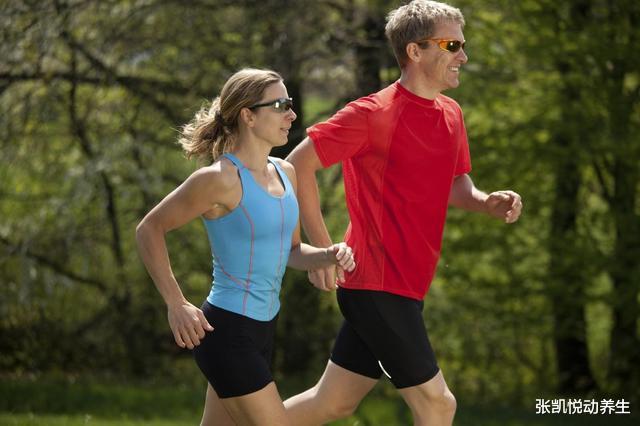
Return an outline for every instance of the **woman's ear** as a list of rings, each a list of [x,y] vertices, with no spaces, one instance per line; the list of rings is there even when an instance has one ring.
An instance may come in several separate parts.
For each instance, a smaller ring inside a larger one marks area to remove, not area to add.
[[[253,127],[253,126],[255,122],[255,115],[249,108],[245,107],[240,110],[239,118],[243,123],[249,127]]]

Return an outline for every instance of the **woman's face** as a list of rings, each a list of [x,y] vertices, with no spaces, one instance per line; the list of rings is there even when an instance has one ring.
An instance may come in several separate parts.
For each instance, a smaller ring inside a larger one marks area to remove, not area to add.
[[[251,109],[254,115],[254,119],[251,127],[253,132],[256,137],[267,142],[270,146],[281,146],[286,144],[288,140],[288,136],[292,123],[297,117],[294,111],[290,107],[289,98],[286,87],[282,82],[278,82],[267,87],[257,105],[263,105]]]

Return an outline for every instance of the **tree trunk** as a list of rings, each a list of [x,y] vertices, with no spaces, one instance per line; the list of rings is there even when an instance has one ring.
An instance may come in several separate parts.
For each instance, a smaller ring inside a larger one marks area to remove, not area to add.
[[[580,171],[577,157],[571,154],[571,150],[567,149],[571,144],[566,135],[558,138],[555,143],[564,148],[556,165],[556,185],[554,202],[552,208],[550,242],[549,251],[551,260],[549,267],[550,289],[554,323],[554,342],[558,374],[558,390],[562,393],[580,393],[593,389],[595,383],[589,367],[588,350],[586,342],[586,327],[584,315],[584,290],[585,280],[581,273],[580,254],[575,252],[577,238],[576,221],[578,210],[578,192],[581,184]]]
[[[615,239],[614,251],[610,264],[609,272],[613,284],[612,301],[613,321],[611,337],[609,376],[614,386],[621,394],[630,397],[633,393],[635,398],[640,399],[640,340],[638,326],[640,318],[640,305],[638,301],[640,289],[640,216],[637,212],[638,190],[640,183],[640,149],[636,146],[638,142],[631,132],[634,103],[624,96],[623,84],[625,72],[617,72],[614,77],[618,83],[613,85],[614,93],[610,94],[611,128],[611,140],[617,144],[614,150],[616,156],[612,172],[614,186],[609,208],[614,219]],[[623,64],[618,64],[620,68],[624,69]]]
[[[355,50],[356,64],[356,88],[358,97],[367,95],[376,92],[381,89],[381,85],[380,72],[382,64],[382,54],[381,49],[386,49],[384,29],[385,24],[384,15],[379,15],[376,9],[364,10],[365,15],[361,25],[361,32],[365,35],[365,40],[358,40]]]
[[[615,387],[623,396],[630,397],[633,392],[636,398],[640,397],[640,339],[638,335],[638,322],[640,318],[640,306],[638,302],[640,283],[640,275],[638,266],[640,249],[640,232],[639,219],[634,209],[638,184],[637,165],[631,164],[628,158],[619,158],[615,167],[615,189],[612,208],[616,231],[616,242],[610,272],[613,285],[612,303],[613,323],[611,334],[610,377]]]
[[[590,370],[585,317],[585,288],[589,281],[585,271],[587,264],[584,253],[580,251],[577,224],[579,209],[579,193],[582,183],[581,173],[582,165],[581,147],[589,144],[592,137],[584,124],[585,116],[582,106],[584,90],[576,80],[569,77],[583,66],[583,57],[559,52],[555,60],[555,68],[564,78],[561,84],[559,95],[563,105],[553,146],[557,148],[555,167],[555,194],[552,207],[549,249],[550,261],[549,269],[550,293],[554,324],[554,346],[557,363],[558,391],[565,394],[580,394],[595,389],[597,385]],[[560,24],[556,29],[557,37],[565,37],[567,28],[571,34],[580,34],[585,31],[591,12],[590,1],[584,0],[558,6],[554,11],[556,23],[564,22],[564,28]]]

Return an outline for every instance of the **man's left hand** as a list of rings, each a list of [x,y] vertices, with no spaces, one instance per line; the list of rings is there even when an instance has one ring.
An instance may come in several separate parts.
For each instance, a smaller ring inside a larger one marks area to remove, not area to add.
[[[487,213],[492,216],[503,220],[507,223],[513,223],[517,221],[520,216],[523,206],[520,195],[510,190],[503,191],[498,191],[490,193],[485,201],[485,204],[487,208]]]

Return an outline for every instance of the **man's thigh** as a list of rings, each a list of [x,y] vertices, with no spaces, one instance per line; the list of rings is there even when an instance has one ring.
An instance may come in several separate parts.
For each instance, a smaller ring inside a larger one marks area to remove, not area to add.
[[[384,292],[363,290],[352,290],[340,288],[338,292],[338,301],[346,323],[352,328],[355,336],[361,340],[362,346],[368,348],[369,357],[364,358],[370,369],[373,359],[380,369],[398,389],[420,385],[435,377],[439,370],[436,359],[429,340],[422,316],[423,302]],[[347,361],[338,360],[338,364],[354,371],[347,363],[353,364],[357,361],[343,356]]]

